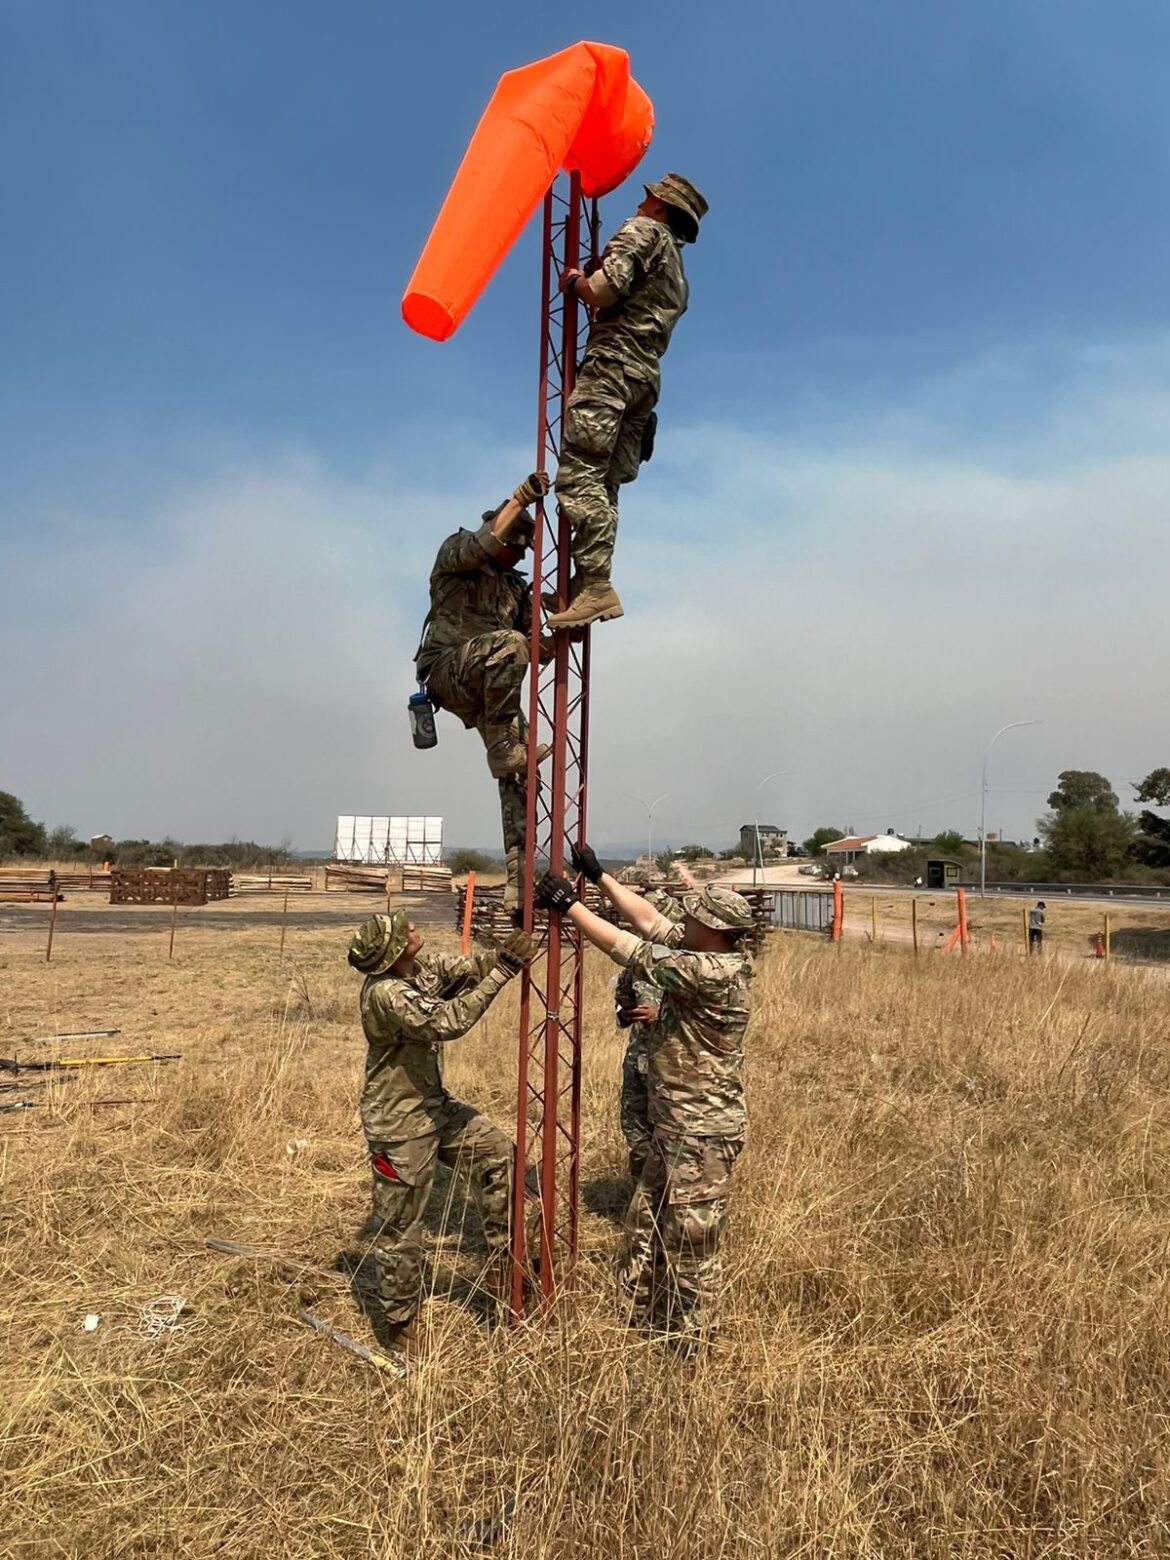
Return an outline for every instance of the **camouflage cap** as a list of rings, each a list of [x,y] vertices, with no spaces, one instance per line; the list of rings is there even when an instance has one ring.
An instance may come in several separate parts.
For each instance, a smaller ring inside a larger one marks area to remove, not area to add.
[[[400,909],[390,915],[376,914],[362,924],[351,940],[348,952],[348,963],[365,976],[382,974],[389,970],[405,950],[409,939],[408,919],[405,911]]]
[[[734,933],[749,930],[753,927],[752,909],[747,899],[732,889],[710,883],[700,892],[685,896],[682,903],[686,913],[710,928],[722,932]]]
[[[708,203],[694,185],[678,173],[668,173],[661,181],[644,185],[647,193],[661,200],[684,217],[684,231],[682,235],[685,241],[692,243],[697,240],[700,222],[710,209]]]
[[[671,921],[677,923],[683,918],[684,912],[682,905],[678,899],[664,890],[651,889],[643,896],[647,903],[651,904],[658,912]]]

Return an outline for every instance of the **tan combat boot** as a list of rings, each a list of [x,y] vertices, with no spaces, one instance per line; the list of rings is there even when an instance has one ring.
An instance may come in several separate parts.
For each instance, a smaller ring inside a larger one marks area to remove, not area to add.
[[[579,571],[573,568],[568,585],[568,600],[571,605],[582,588],[582,577]],[[558,607],[557,592],[554,590],[541,593],[541,602],[546,614],[556,614]]]
[[[506,869],[506,878],[503,897],[503,907],[510,912],[516,910],[522,902],[522,856],[519,847],[513,846],[507,851],[505,859]]]
[[[546,626],[553,630],[580,628],[624,615],[622,604],[610,581],[603,577],[585,575],[580,591],[565,611],[546,618]]]
[[[528,750],[526,745],[516,739],[513,728],[486,726],[484,732],[487,745],[487,755],[489,771],[493,778],[500,779],[525,775],[528,765]],[[551,747],[546,744],[539,744],[536,750],[536,761],[539,766],[551,754]]]

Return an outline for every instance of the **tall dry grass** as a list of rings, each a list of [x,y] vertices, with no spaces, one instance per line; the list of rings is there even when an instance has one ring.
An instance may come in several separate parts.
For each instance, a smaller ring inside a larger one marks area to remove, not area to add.
[[[369,1328],[344,1282],[279,1273],[202,1249],[210,1234],[277,1248],[324,1264],[363,1247],[366,1187],[355,1109],[361,1049],[339,932],[289,934],[290,961],[277,968],[273,933],[187,934],[171,968],[157,938],[72,937],[48,969],[16,938],[0,954],[0,1032],[7,1037],[119,1022],[123,1049],[183,1050],[179,1067],[111,1072],[52,1089],[42,1109],[0,1119],[0,1552],[7,1556],[445,1557],[491,1550],[514,1560],[773,1557],[1114,1557],[1170,1553],[1167,1225],[1170,1040],[1164,980],[1099,966],[929,957],[776,938],[761,963],[749,1047],[751,1142],[737,1172],[729,1247],[732,1278],[724,1336],[714,1353],[686,1364],[616,1321],[610,1277],[624,1177],[615,1110],[620,1043],[608,1019],[608,965],[590,960],[583,1251],[576,1302],[557,1321],[489,1334],[464,1294],[475,1271],[476,1222],[447,1181],[436,1192],[432,1359],[413,1381],[392,1383],[297,1324],[300,1301],[367,1342]],[[451,1086],[508,1123],[516,1009],[510,992],[450,1058]],[[188,1298],[188,1330],[152,1342],[139,1334],[140,1308],[161,1292]],[[150,1102],[96,1109],[92,1100],[133,1094]],[[92,1336],[79,1326],[86,1311],[103,1316]],[[467,1218],[468,1254],[452,1239]]]

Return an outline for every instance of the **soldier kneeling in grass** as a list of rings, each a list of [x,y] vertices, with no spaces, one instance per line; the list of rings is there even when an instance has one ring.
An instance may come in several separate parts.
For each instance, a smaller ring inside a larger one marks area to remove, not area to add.
[[[349,945],[348,961],[365,979],[359,999],[368,1048],[360,1112],[371,1163],[373,1208],[377,1229],[373,1245],[383,1342],[416,1354],[422,1351],[415,1320],[421,1303],[423,1267],[422,1227],[438,1161],[467,1179],[482,1221],[490,1258],[487,1289],[499,1299],[505,1294],[510,1228],[510,1193],[514,1148],[509,1139],[473,1107],[454,1098],[443,1085],[442,1046],[465,1035],[535,953],[535,943],[525,932],[513,932],[496,950],[467,957],[422,953],[423,938],[401,909],[390,915],[375,915],[361,926]]]

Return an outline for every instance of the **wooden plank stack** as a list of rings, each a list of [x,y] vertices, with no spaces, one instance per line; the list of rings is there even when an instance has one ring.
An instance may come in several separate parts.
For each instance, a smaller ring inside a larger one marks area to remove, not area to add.
[[[56,872],[56,881],[59,888],[75,891],[104,891],[110,889],[111,875],[109,869],[80,867],[75,869],[68,869]]]
[[[385,867],[368,867],[328,864],[325,868],[325,891],[375,892],[385,895],[388,889],[388,873]]]
[[[0,868],[0,903],[50,903],[61,898],[57,876],[53,871],[42,867],[30,868],[9,868]]]
[[[166,905],[175,904],[197,906],[229,898],[232,874],[225,868],[162,868],[128,869],[114,868],[111,873],[110,904]]]
[[[237,872],[232,874],[232,893],[237,894],[268,892],[282,894],[286,892],[310,892],[314,889],[312,876],[273,871],[258,873],[245,873]]]
[[[403,893],[451,893],[453,888],[451,869],[440,866],[404,865],[401,870],[401,887]]]

